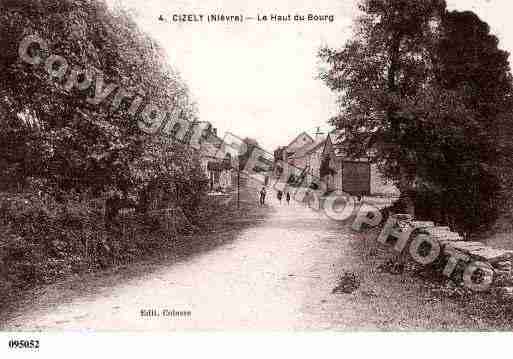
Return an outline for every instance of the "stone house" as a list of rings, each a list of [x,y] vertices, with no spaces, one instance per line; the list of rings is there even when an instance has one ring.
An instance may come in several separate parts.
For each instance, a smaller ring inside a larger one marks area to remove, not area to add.
[[[325,142],[325,138],[318,138],[312,142],[298,149],[292,156],[288,158],[288,163],[301,170],[301,173],[305,176],[306,183],[310,184],[315,183],[319,186],[320,184],[320,170]]]
[[[319,174],[325,140],[325,138],[321,137],[315,139],[305,132],[302,132],[286,146],[278,148],[274,154],[276,164],[274,174],[276,177],[285,178],[291,181],[297,181],[302,176],[306,179],[307,183],[319,182]],[[287,164],[284,167],[283,163]]]

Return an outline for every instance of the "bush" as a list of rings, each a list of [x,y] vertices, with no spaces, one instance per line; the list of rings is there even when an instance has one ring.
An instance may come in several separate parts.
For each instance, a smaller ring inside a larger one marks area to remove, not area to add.
[[[81,253],[85,233],[93,228],[91,224],[98,220],[91,215],[92,211],[82,202],[68,200],[65,204],[59,203],[49,196],[44,196],[34,193],[11,194],[1,193],[0,198],[0,230],[5,234],[0,240],[0,245],[3,249],[0,258],[7,270],[4,274],[4,280],[15,283],[34,283],[47,282],[53,278],[61,276],[71,272],[71,264],[77,261],[77,253]]]
[[[29,285],[53,282],[71,274],[95,270],[122,263],[129,263],[138,258],[173,248],[177,235],[190,234],[198,230],[198,226],[191,221],[183,210],[175,203],[167,203],[167,207],[172,207],[173,211],[157,210],[141,214],[130,213],[119,218],[119,226],[114,231],[105,231],[102,201],[97,199],[89,199],[85,196],[72,193],[62,197],[60,201],[49,195],[32,192],[27,193],[0,193],[0,231],[4,234],[0,238],[0,287],[6,290],[13,288],[21,288]],[[209,217],[219,211],[219,206],[208,205],[208,199],[199,199],[195,209],[195,221],[200,224]]]
[[[419,187],[415,194],[416,206],[416,218],[423,220],[431,220],[441,224],[446,225],[457,231],[470,234],[486,230],[490,228],[498,217],[499,212],[498,197],[500,187],[497,179],[492,174],[481,173],[479,178],[471,179],[457,183],[450,189],[437,189],[426,186]]]

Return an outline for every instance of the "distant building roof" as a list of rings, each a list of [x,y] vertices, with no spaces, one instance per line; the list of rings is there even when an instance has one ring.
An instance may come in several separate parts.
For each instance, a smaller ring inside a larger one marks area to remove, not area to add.
[[[297,136],[288,144],[286,148],[288,149],[292,147],[298,148],[294,146],[297,142],[299,139],[304,138],[305,142],[311,143],[315,141],[314,140],[308,133],[304,132],[302,132]],[[298,143],[298,146],[301,147],[306,143]]]
[[[296,158],[301,158],[309,154],[314,151],[320,147],[325,143],[326,139],[321,137],[315,140],[312,141],[314,142],[309,143],[295,151],[294,155],[291,156],[291,159]]]
[[[361,144],[361,153],[360,158],[355,158],[349,157],[349,153],[348,148],[350,139],[355,138],[355,135],[345,129],[338,129],[333,131],[328,135],[328,139],[331,143],[333,151],[335,158],[343,160],[356,161],[368,161],[368,155],[372,152],[369,152],[368,145],[371,138],[370,136],[360,136]]]
[[[223,149],[224,144],[222,139],[221,139],[214,134],[210,133],[207,138],[201,141],[200,148],[200,155],[203,157],[222,159],[225,157],[225,152]]]

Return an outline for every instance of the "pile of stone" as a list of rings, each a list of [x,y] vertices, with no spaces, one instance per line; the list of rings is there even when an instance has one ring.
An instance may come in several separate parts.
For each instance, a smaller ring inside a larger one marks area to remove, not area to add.
[[[426,234],[439,243],[440,246],[442,259],[446,259],[455,253],[459,254],[458,257],[464,255],[468,257],[468,262],[476,262],[485,263],[493,272],[493,281],[491,289],[503,298],[508,299],[513,299],[513,273],[512,269],[513,251],[504,250],[490,247],[480,242],[470,241],[465,241],[463,237],[458,233],[451,231],[449,227],[445,226],[436,226],[432,221],[416,221],[411,215],[397,214],[390,217],[396,221],[395,229],[401,232],[408,231],[412,231],[408,243],[414,241],[417,236]],[[458,282],[460,282],[464,263],[460,262],[453,274],[459,277]]]

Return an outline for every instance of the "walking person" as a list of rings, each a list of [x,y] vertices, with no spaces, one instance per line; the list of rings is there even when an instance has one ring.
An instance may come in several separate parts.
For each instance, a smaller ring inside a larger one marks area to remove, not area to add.
[[[277,197],[281,205],[282,198],[283,196],[283,192],[280,190],[278,190],[277,195]]]
[[[265,205],[266,190],[265,187],[261,187],[263,188],[260,191],[260,204],[261,206]]]
[[[291,199],[290,194],[288,191],[286,194],[286,201],[288,206],[290,203],[290,197]]]

